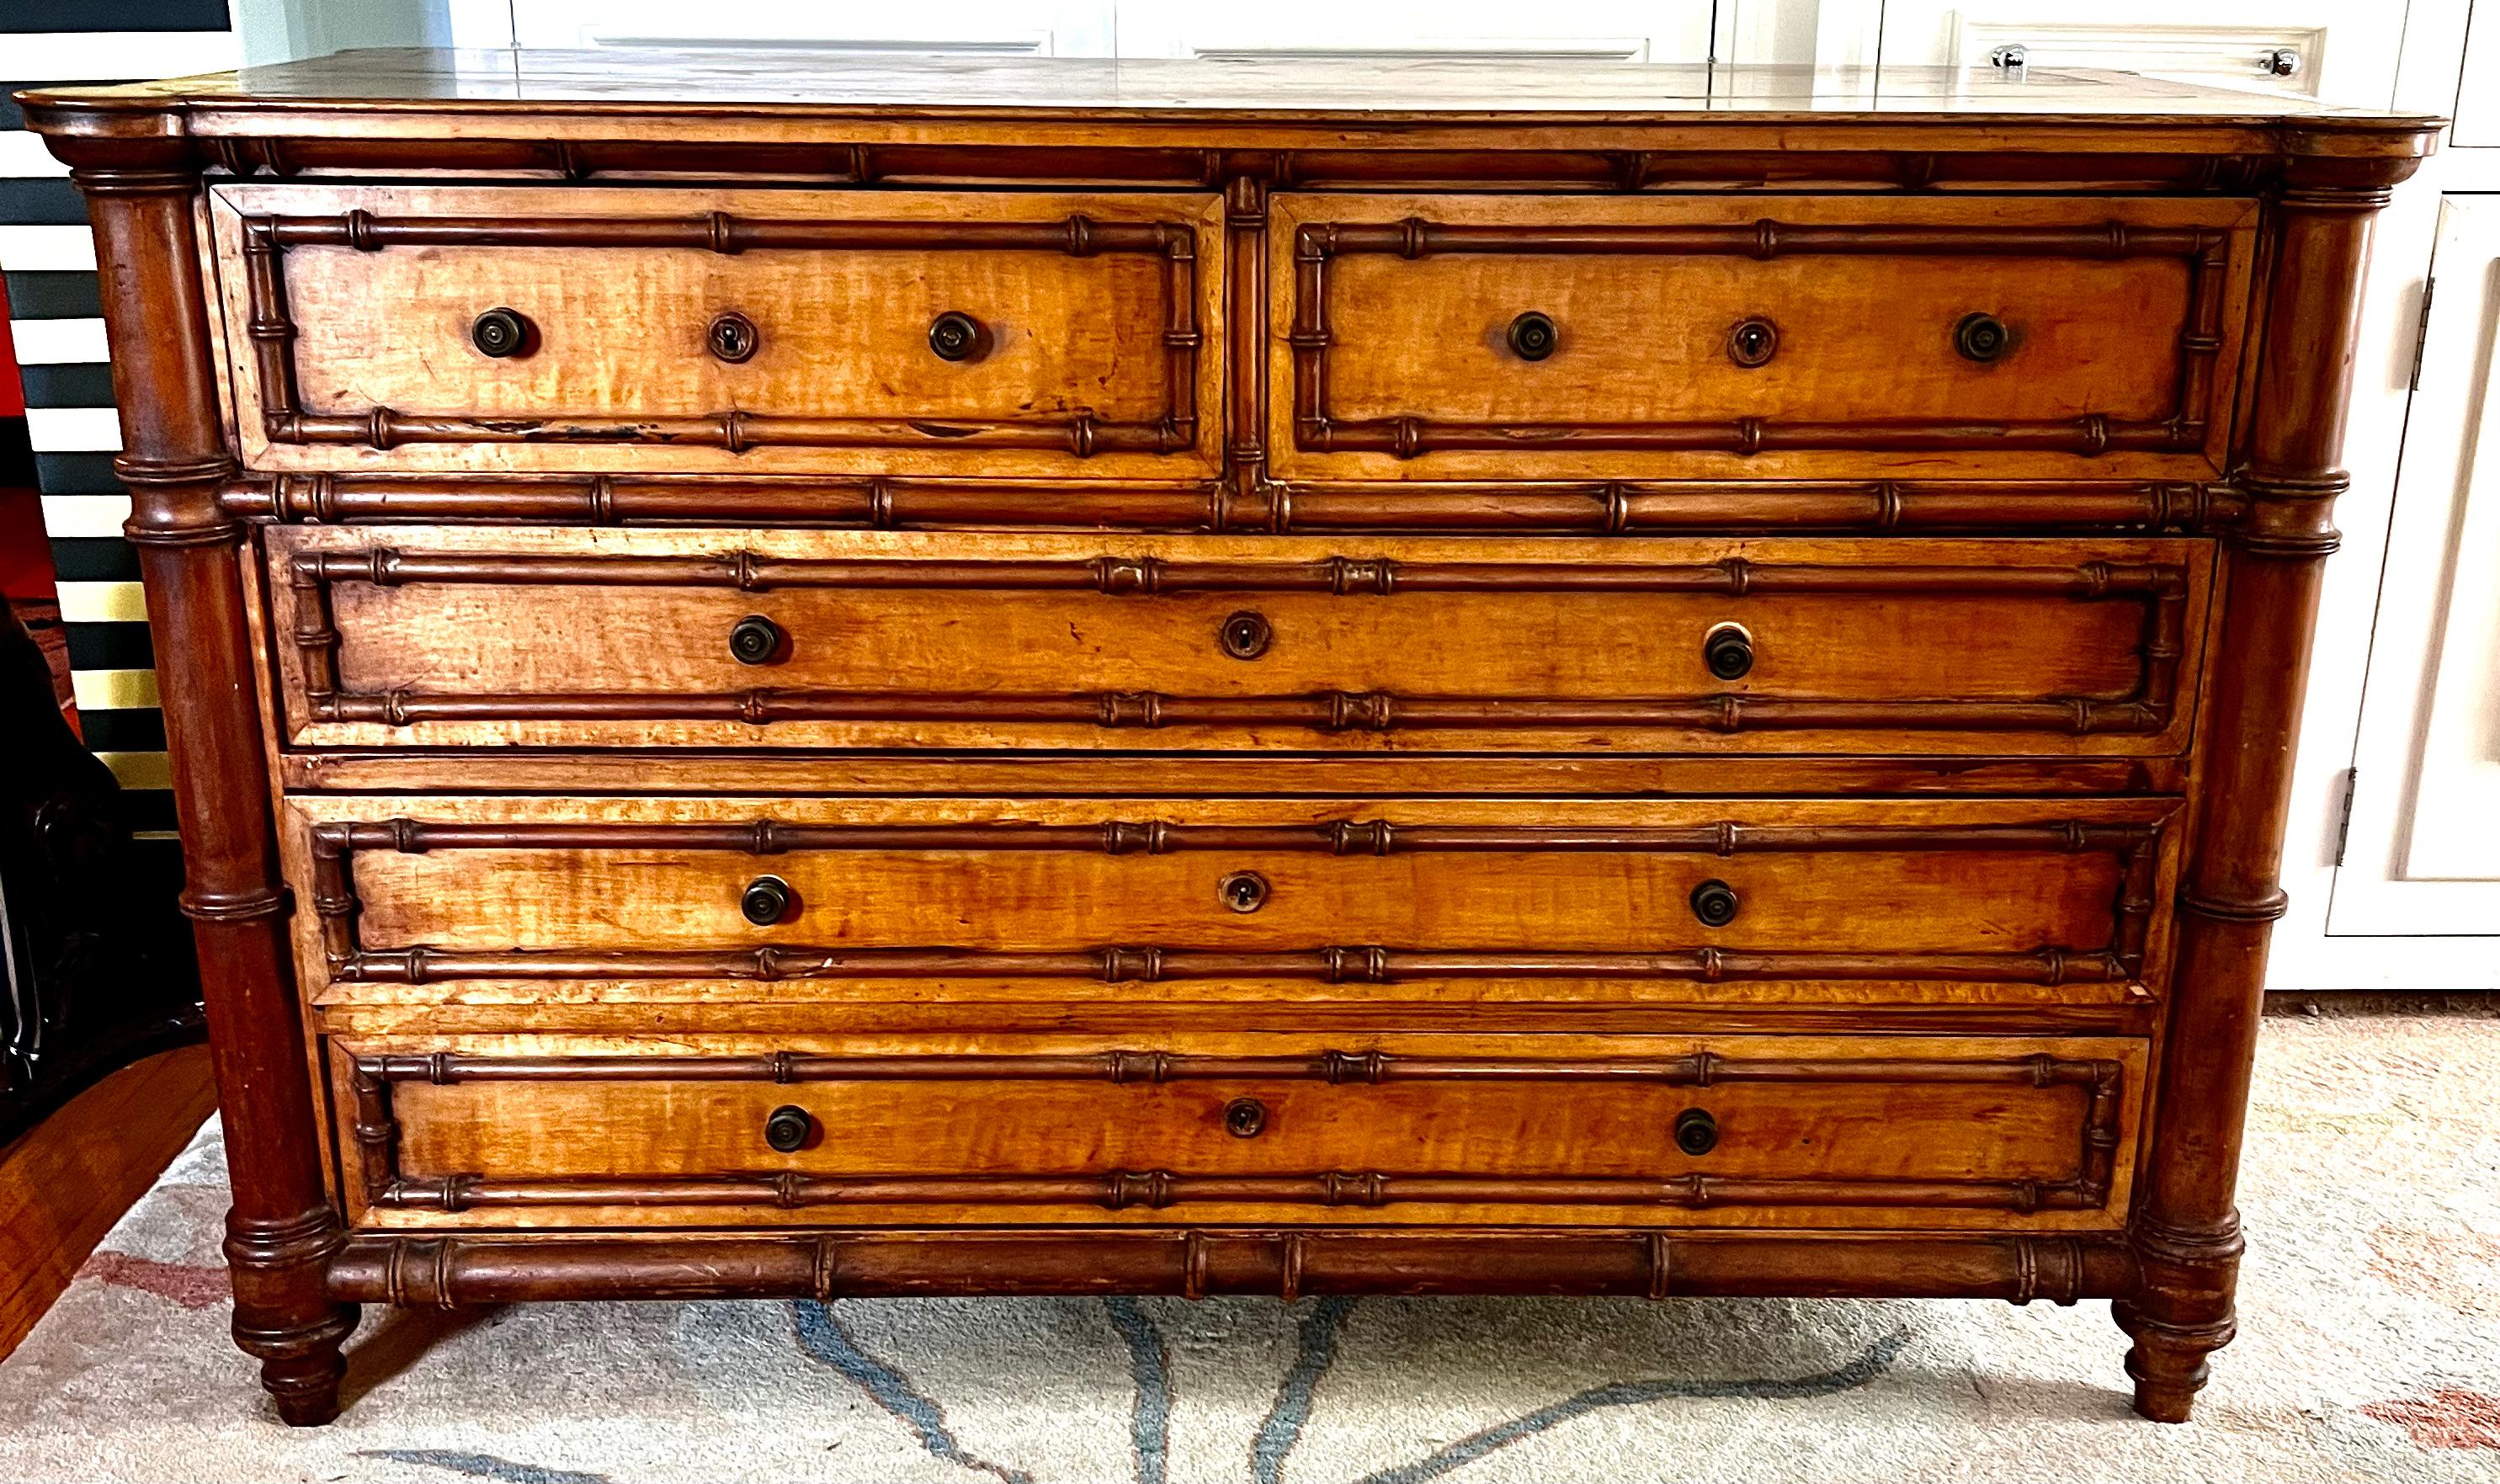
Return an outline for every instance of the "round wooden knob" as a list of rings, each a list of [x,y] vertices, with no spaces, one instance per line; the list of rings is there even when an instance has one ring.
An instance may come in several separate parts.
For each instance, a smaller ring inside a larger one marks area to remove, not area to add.
[[[773,1151],[787,1154],[796,1152],[806,1145],[815,1129],[815,1121],[807,1111],[796,1105],[782,1105],[774,1109],[768,1117],[765,1128],[765,1140]]]
[[[1240,1098],[1229,1103],[1224,1111],[1224,1122],[1228,1133],[1236,1138],[1247,1138],[1257,1137],[1266,1128],[1266,1110],[1262,1101],[1251,1098]]]
[[[786,640],[785,632],[771,618],[759,614],[743,617],[733,626],[729,639],[730,652],[740,664],[754,666],[770,663],[781,652]]]
[[[1716,929],[1727,926],[1736,918],[1741,905],[1738,895],[1727,882],[1714,878],[1699,883],[1690,895],[1689,902],[1695,918],[1705,926]]]
[[[1743,626],[1732,623],[1723,623],[1712,628],[1705,634],[1702,650],[1706,667],[1715,677],[1724,681],[1734,681],[1749,674],[1755,663],[1755,654],[1751,635]]]
[[[491,358],[507,358],[522,355],[533,340],[533,326],[526,317],[510,308],[497,307],[480,313],[473,322],[470,333],[473,346],[481,353]]]
[[[1993,314],[1975,313],[1964,316],[1955,327],[1955,343],[1957,352],[1968,360],[1982,364],[1995,362],[2010,348],[2011,339],[2009,328]]]
[[[735,363],[744,362],[754,355],[760,344],[760,335],[752,321],[742,314],[733,312],[722,313],[711,321],[707,333],[707,346],[715,357],[724,362]]]
[[[773,874],[756,877],[743,889],[740,901],[741,914],[756,926],[768,926],[779,922],[789,911],[794,894],[787,881]]]
[[[1272,628],[1268,620],[1256,611],[1245,610],[1233,613],[1224,620],[1219,630],[1219,645],[1228,656],[1242,660],[1255,659],[1265,653],[1272,640]]]
[[[1245,871],[1229,874],[1219,881],[1219,898],[1227,907],[1235,912],[1245,914],[1257,911],[1266,903],[1270,893],[1269,882],[1258,873]]]
[[[1559,343],[1559,332],[1555,321],[1544,313],[1530,311],[1517,315],[1507,328],[1507,342],[1514,354],[1527,361],[1541,361],[1553,354]]]
[[[978,321],[967,313],[949,311],[937,316],[927,333],[931,350],[941,359],[951,362],[963,362],[973,358],[980,352],[984,338],[982,328]]]
[[[1756,317],[1740,321],[1730,332],[1727,344],[1728,357],[1738,366],[1750,369],[1761,366],[1772,359],[1777,349],[1778,338],[1776,327],[1766,319]]]
[[[1718,1131],[1715,1119],[1707,1110],[1695,1107],[1685,1109],[1677,1115],[1673,1125],[1673,1137],[1679,1149],[1689,1156],[1699,1157],[1712,1151],[1718,1140]]]

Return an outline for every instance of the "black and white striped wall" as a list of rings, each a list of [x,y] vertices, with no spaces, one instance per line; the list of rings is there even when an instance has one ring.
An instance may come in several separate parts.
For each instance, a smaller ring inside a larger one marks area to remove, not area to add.
[[[84,738],[128,789],[134,827],[151,833],[172,828],[163,723],[157,706],[154,660],[134,551],[120,534],[129,504],[111,468],[119,441],[86,214],[71,182],[4,95],[28,85],[126,81],[224,70],[239,64],[239,45],[226,0],[0,0],[0,262],[27,405],[27,422]]]

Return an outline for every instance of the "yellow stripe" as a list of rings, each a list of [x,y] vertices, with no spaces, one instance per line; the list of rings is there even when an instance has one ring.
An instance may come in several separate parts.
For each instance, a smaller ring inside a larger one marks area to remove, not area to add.
[[[144,752],[99,752],[94,755],[108,767],[123,788],[158,790],[168,789],[172,786],[168,754],[162,751]]]
[[[62,622],[145,622],[147,615],[143,585],[137,581],[64,581],[56,584]]]
[[[127,709],[159,708],[160,704],[155,671],[146,669],[80,671],[73,674],[74,698],[80,708],[96,709]]]

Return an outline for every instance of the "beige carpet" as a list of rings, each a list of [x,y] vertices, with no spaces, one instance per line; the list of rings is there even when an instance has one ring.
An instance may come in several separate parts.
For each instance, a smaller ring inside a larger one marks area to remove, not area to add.
[[[0,1478],[499,1481],[954,1480],[1163,1484],[1405,1484],[1409,1481],[2102,1479],[2497,1480],[2500,1467],[2500,1018],[2469,1014],[2341,1013],[2268,1021],[2244,1193],[2252,1247],[2240,1341],[2221,1355],[2194,1425],[2165,1429],[2131,1419],[2108,1307],[1906,1302],[1318,1301],[894,1301],[518,1307],[459,1316],[371,1314],[351,1349],[350,1410],[326,1431],[279,1427],[225,1336],[224,1277],[215,1258],[222,1163],[213,1128],[116,1230],[63,1300],[0,1371]]]

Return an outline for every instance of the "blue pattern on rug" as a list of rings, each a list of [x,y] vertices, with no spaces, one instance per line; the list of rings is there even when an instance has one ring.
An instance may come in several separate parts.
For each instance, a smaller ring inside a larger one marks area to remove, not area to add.
[[[947,1425],[942,1409],[915,1387],[904,1372],[867,1354],[824,1302],[798,1300],[793,1303],[797,1339],[805,1352],[819,1362],[832,1367],[861,1388],[874,1403],[907,1427],[930,1455],[964,1468],[989,1473],[1008,1484],[1033,1484],[1031,1474],[979,1458],[964,1449]]]
[[[1888,1369],[1909,1340],[1908,1331],[1899,1331],[1879,1340],[1851,1363],[1828,1372],[1792,1379],[1747,1380],[1684,1380],[1667,1378],[1608,1383],[1461,1438],[1420,1461],[1370,1473],[1356,1484],[1421,1484],[1482,1458],[1505,1446],[1598,1410],[1672,1399],[1693,1400],[1726,1399],[1783,1400],[1827,1396],[1866,1384]]]
[[[576,1471],[515,1462],[481,1453],[440,1449],[379,1449],[359,1451],[356,1456],[436,1468],[472,1477],[495,1480],[502,1484],[611,1484],[609,1474]]]
[[[1128,1297],[1105,1297],[1103,1302],[1111,1321],[1128,1345],[1135,1387],[1132,1420],[1132,1438],[1136,1462],[1135,1484],[1166,1484],[1174,1390],[1167,1345],[1162,1333],[1135,1299]]]
[[[1253,1442],[1251,1460],[1254,1484],[1279,1484],[1284,1461],[1299,1441],[1312,1405],[1317,1386],[1332,1363],[1339,1332],[1358,1301],[1347,1296],[1323,1299],[1299,1325],[1297,1359],[1279,1388],[1277,1397]]]

